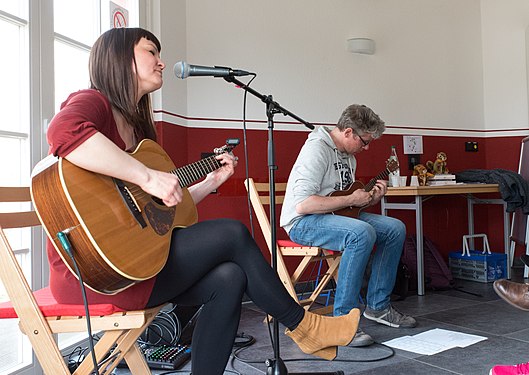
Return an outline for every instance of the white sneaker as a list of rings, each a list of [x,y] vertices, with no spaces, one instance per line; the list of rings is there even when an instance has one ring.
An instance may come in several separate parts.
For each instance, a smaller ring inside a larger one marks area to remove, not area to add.
[[[358,329],[352,341],[349,345],[349,346],[356,347],[363,347],[371,345],[375,342],[373,338],[362,330],[363,329],[359,328]]]

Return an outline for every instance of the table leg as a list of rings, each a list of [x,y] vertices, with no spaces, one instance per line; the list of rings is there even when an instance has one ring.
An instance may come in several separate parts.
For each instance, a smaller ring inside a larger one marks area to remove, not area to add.
[[[389,210],[393,209],[400,210],[415,210],[417,249],[417,267],[418,289],[418,295],[425,295],[424,270],[424,252],[423,229],[423,225],[422,206],[424,201],[435,195],[446,194],[445,187],[439,187],[438,192],[428,196],[424,195],[427,198],[423,199],[423,195],[418,195],[418,193],[402,194],[402,191],[398,191],[394,196],[414,196],[415,200],[410,202],[402,203],[396,203],[388,202],[385,195],[381,201],[381,207],[382,215],[387,215]],[[474,221],[473,208],[476,203],[497,203],[506,204],[501,200],[474,200],[471,193],[467,193],[469,234],[474,234]],[[510,250],[508,246],[509,236],[509,214],[504,211],[505,250],[507,254]],[[470,185],[467,190],[475,190],[475,186]],[[529,241],[529,230],[527,236],[527,244]],[[478,190],[477,193],[484,192]]]
[[[504,251],[507,255],[507,278],[511,280],[511,268],[513,261],[511,258],[510,243],[510,215],[507,211],[507,203],[503,202],[504,227]],[[524,267],[524,274],[526,278],[527,276],[525,273],[527,273],[527,267]]]
[[[422,210],[423,196],[416,195],[413,202],[405,203],[392,203],[387,201],[386,197],[383,197],[381,201],[381,211],[382,215],[387,215],[389,209],[414,210],[415,212],[416,227],[417,259],[417,273],[418,295],[425,295],[424,270],[424,262],[423,239],[423,223]]]
[[[468,229],[468,234],[470,235],[474,235],[474,217],[473,213],[474,207],[474,200],[472,195],[471,194],[467,194],[467,207]],[[474,244],[474,239],[472,236],[469,240],[469,245],[470,249],[475,249]]]
[[[422,196],[415,196],[415,216],[416,224],[417,262],[417,272],[418,294],[421,296],[425,294],[424,273],[424,267],[423,236],[422,204]]]

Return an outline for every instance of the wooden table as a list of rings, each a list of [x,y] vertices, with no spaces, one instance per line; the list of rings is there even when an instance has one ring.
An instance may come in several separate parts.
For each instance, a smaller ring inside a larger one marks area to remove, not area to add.
[[[418,295],[424,295],[424,265],[423,242],[423,227],[422,210],[423,202],[437,195],[453,195],[458,194],[465,195],[467,199],[468,211],[468,234],[474,234],[474,223],[473,206],[476,204],[502,204],[504,209],[504,240],[505,252],[507,255],[507,277],[510,278],[509,228],[509,215],[506,211],[506,202],[501,199],[477,199],[473,194],[490,193],[499,193],[499,186],[496,184],[466,184],[461,184],[437,186],[422,186],[390,187],[381,201],[381,209],[383,215],[387,215],[389,210],[393,209],[402,210],[415,210],[417,249],[417,266],[418,288]],[[403,203],[387,202],[390,197],[413,197],[413,201]]]

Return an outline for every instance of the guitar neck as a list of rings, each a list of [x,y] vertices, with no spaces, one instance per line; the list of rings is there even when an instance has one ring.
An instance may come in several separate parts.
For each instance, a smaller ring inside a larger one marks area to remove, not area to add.
[[[377,180],[386,180],[391,172],[390,172],[388,168],[384,168],[386,169],[380,173],[375,177],[368,182],[364,187],[364,190],[367,192],[371,191],[375,185]]]
[[[216,158],[216,154],[198,161],[170,171],[170,173],[174,174],[178,177],[181,187],[187,187],[192,184],[204,177],[209,173],[218,169],[223,165]]]

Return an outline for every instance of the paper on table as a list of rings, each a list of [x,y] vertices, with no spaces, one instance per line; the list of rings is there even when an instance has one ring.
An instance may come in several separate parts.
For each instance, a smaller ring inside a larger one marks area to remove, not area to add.
[[[412,336],[405,336],[382,343],[391,347],[425,355],[432,355],[456,347],[465,347],[487,339],[486,337],[467,334],[441,329],[434,329]]]

